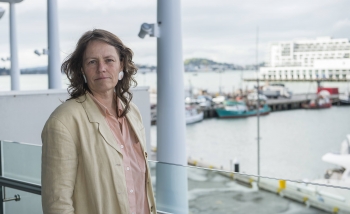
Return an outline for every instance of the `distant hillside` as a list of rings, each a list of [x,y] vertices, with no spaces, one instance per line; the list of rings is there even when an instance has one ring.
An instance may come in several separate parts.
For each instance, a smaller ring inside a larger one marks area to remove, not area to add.
[[[234,70],[240,70],[244,69],[243,67],[238,65],[227,63],[221,63],[213,61],[213,60],[201,58],[193,58],[189,59],[186,59],[184,62],[185,67],[185,71],[191,72],[202,71],[215,71]]]

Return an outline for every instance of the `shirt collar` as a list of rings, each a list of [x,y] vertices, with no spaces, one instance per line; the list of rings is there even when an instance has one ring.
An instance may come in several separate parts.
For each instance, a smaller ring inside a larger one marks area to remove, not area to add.
[[[110,112],[107,107],[100,102],[90,93],[88,93],[89,95],[97,105],[99,108],[104,117],[110,116],[114,117],[114,115],[110,113]],[[121,114],[123,110],[120,100],[118,101],[120,102],[117,102],[118,107],[118,111],[119,115]],[[119,122],[122,122],[122,119],[125,117],[120,117],[122,118],[117,118]]]

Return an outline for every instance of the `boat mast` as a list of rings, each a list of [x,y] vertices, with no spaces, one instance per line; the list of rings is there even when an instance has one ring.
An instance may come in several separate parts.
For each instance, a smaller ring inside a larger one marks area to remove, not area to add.
[[[258,183],[258,187],[260,183],[260,98],[259,93],[260,87],[259,83],[260,83],[259,77],[259,73],[258,54],[258,41],[259,43],[258,37],[259,31],[259,27],[257,27],[256,36],[256,66],[255,66],[257,78],[257,167]]]

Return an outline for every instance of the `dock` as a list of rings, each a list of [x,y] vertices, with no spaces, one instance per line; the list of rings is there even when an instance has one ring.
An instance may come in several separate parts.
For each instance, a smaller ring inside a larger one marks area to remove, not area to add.
[[[277,111],[292,110],[297,109],[301,109],[303,104],[309,103],[312,100],[316,99],[317,95],[316,93],[305,93],[301,94],[296,94],[294,95],[290,98],[281,98],[281,97],[277,99],[268,99],[267,102],[268,106],[270,107],[272,112]],[[209,118],[218,117],[218,116],[215,110],[217,108],[223,107],[223,105],[215,105],[215,106],[208,108],[204,108],[200,109],[204,112],[204,118]],[[330,95],[330,99],[333,105],[339,105],[339,95]]]
[[[316,93],[313,94],[297,94],[293,95],[290,99],[286,98],[273,99],[269,99],[268,98],[267,103],[271,109],[271,111],[294,110],[292,109],[301,109],[303,104],[310,102],[312,100],[316,99],[317,95]],[[330,95],[330,99],[333,105],[334,104],[339,105],[339,95]]]

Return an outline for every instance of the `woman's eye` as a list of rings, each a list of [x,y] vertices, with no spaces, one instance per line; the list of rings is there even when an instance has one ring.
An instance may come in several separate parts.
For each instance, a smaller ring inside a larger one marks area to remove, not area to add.
[[[113,62],[115,60],[111,59],[107,59],[107,62]]]
[[[91,61],[89,61],[88,64],[94,64],[96,62],[93,60]]]

